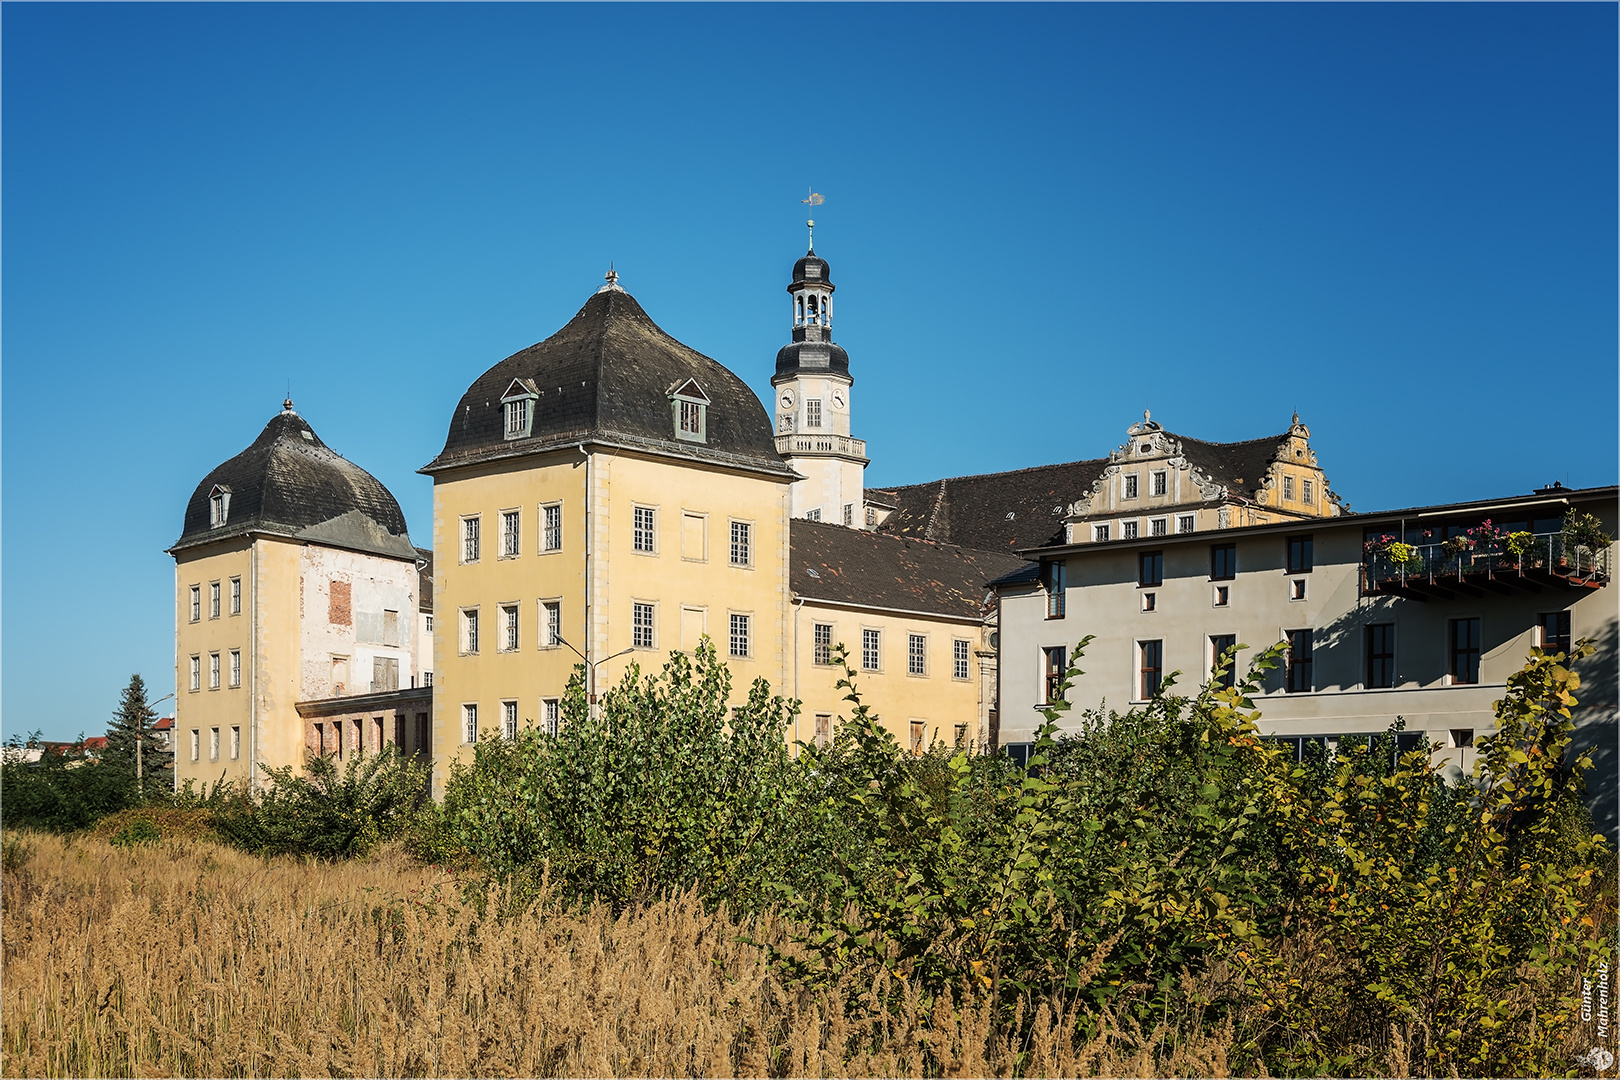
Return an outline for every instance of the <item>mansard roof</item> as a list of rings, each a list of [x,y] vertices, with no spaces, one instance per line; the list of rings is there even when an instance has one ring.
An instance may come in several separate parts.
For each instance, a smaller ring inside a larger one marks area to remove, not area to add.
[[[1180,444],[1182,456],[1205,477],[1233,491],[1248,493],[1259,490],[1273,463],[1283,459],[1281,452],[1292,431],[1285,431],[1275,436],[1230,443],[1215,443],[1168,433],[1170,438]]]
[[[273,532],[332,546],[414,560],[415,554],[398,501],[379,480],[325,445],[306,420],[293,411],[289,400],[249,447],[212,470],[196,487],[186,507],[182,536],[170,551],[255,532]],[[215,522],[210,499],[216,494],[227,496],[224,522]]]
[[[1004,552],[1061,542],[1068,506],[1088,492],[1109,464],[1107,458],[1033,467],[1007,472],[944,479],[875,492],[882,499],[899,507],[881,528],[881,532],[945,543],[959,544],[986,551]]]
[[[770,418],[750,387],[723,365],[676,340],[656,325],[629,293],[612,283],[596,292],[564,327],[548,338],[495,364],[475,380],[456,406],[441,453],[420,471],[431,474],[453,467],[538,452],[582,442],[598,442],[791,478],[796,476],[776,452]],[[705,441],[698,442],[675,439],[671,394],[695,381],[707,397]],[[506,439],[502,399],[515,382],[533,389],[531,434],[521,438]]]
[[[1005,554],[876,533],[829,523],[795,519],[790,524],[790,583],[794,594],[814,600],[972,620],[983,619],[988,582],[1019,567],[1024,560]]]

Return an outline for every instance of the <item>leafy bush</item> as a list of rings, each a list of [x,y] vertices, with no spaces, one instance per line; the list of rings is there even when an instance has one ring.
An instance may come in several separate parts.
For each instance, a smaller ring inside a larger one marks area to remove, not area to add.
[[[141,815],[134,817],[112,833],[109,842],[113,847],[131,847],[142,845],[155,844],[163,839],[163,834],[149,816]]]
[[[420,763],[399,753],[391,744],[378,753],[354,757],[341,766],[332,756],[310,756],[301,775],[288,766],[277,769],[262,766],[269,787],[255,799],[239,789],[227,793],[213,815],[213,829],[227,842],[245,850],[265,854],[298,854],[333,859],[361,856],[400,833],[427,799],[427,769]]]
[[[807,777],[794,763],[784,737],[793,717],[788,703],[756,680],[744,705],[728,710],[730,674],[706,638],[694,657],[673,653],[661,674],[644,677],[634,665],[595,710],[587,706],[578,669],[562,701],[562,730],[555,736],[527,728],[514,740],[480,740],[471,766],[454,765],[446,785],[444,825],[457,845],[501,880],[548,872],[552,882],[578,896],[595,896],[616,906],[694,887],[710,902],[724,901],[742,910],[758,910],[774,896],[771,884],[792,879],[820,852],[798,819]]]
[[[6,744],[6,753],[0,765],[0,812],[7,827],[33,828],[53,832],[68,832],[89,827],[100,817],[139,803],[134,776],[114,766],[86,759],[82,741],[62,753],[46,752],[36,761],[27,761],[24,751],[40,742],[37,732],[25,739],[14,736]]]

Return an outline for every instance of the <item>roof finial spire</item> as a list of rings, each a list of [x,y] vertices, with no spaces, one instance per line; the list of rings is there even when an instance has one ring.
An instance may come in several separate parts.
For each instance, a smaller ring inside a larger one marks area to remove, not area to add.
[[[1150,422],[1151,418],[1151,414],[1149,409],[1144,408],[1144,412],[1143,417],[1144,423]]]
[[[1292,421],[1292,426],[1299,426],[1300,422],[1300,418],[1297,409],[1293,412]]]
[[[613,291],[624,291],[618,283],[619,276],[614,268],[614,264],[610,259],[610,270],[603,276],[606,283],[597,290],[598,293]]]
[[[807,199],[800,201],[813,208],[824,203],[824,197],[809,188]],[[807,219],[807,225],[809,232],[809,239],[808,252],[814,254],[813,237],[814,219]]]
[[[284,414],[292,415],[296,415],[294,408],[294,403],[290,396],[290,388],[289,395],[283,400],[283,410]]]

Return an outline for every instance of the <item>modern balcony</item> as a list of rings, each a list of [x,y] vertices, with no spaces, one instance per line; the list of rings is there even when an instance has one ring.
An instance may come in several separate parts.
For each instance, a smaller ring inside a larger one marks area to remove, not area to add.
[[[833,454],[849,457],[866,458],[866,445],[864,440],[839,435],[801,432],[776,436],[775,442],[778,453],[784,455],[813,454]]]
[[[1510,551],[1502,538],[1464,550],[1449,542],[1405,546],[1410,555],[1402,561],[1387,551],[1367,551],[1362,568],[1362,591],[1364,595],[1391,595],[1421,600],[1552,590],[1603,588],[1610,581],[1610,549],[1606,546],[1596,548],[1569,542],[1562,533],[1535,534],[1521,552]]]

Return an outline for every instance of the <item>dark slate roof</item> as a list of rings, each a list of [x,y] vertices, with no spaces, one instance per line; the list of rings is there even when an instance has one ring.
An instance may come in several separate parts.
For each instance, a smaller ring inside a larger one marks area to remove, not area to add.
[[[211,471],[195,489],[186,507],[182,536],[170,551],[252,532],[277,532],[326,545],[414,560],[416,552],[408,537],[405,520],[396,499],[380,481],[324,444],[305,419],[292,410],[290,400],[248,448]],[[228,489],[230,495],[225,525],[210,527],[210,497],[216,486]]]
[[[1275,436],[1230,443],[1214,443],[1176,434],[1169,436],[1180,444],[1183,456],[1206,477],[1234,491],[1252,492],[1260,488],[1261,482],[1278,456],[1279,448],[1289,439],[1290,431]]]
[[[796,595],[829,602],[929,613],[956,618],[982,619],[988,582],[1021,566],[1024,560],[1009,555],[892,536],[826,523],[795,519],[790,524],[790,584]]]
[[[614,285],[598,290],[563,328],[548,338],[501,361],[480,375],[457,404],[442,452],[420,471],[430,474],[451,467],[545,450],[583,441],[600,441],[791,478],[795,475],[776,452],[771,421],[760,401],[743,381],[718,362],[677,341],[657,327],[631,295]],[[676,440],[670,393],[694,379],[708,399],[705,443]],[[532,435],[524,439],[505,440],[503,398],[515,380],[534,393]]]
[[[1108,463],[1106,458],[1036,467],[1001,473],[951,478],[902,487],[883,492],[899,509],[880,528],[885,533],[957,544],[988,551],[1010,551],[1063,541],[1064,519],[1070,504],[1087,494]]]
[[[789,287],[790,292],[794,285],[809,283],[824,284],[832,288],[829,264],[811,250],[796,262],[793,269],[793,283]],[[806,273],[808,268],[814,268],[814,274]]]
[[[433,614],[433,578],[434,564],[432,551],[417,547],[416,551],[419,577],[419,613]]]

